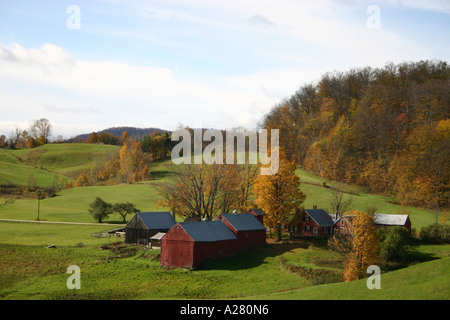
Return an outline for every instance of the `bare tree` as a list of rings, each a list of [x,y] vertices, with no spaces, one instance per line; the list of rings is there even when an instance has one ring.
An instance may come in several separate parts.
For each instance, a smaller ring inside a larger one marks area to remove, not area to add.
[[[35,139],[42,139],[44,143],[48,143],[52,133],[52,126],[48,120],[44,118],[43,118],[39,120],[35,120],[31,126],[30,129],[31,136]]]
[[[332,214],[337,218],[342,215],[346,212],[350,210],[353,203],[353,197],[351,196],[347,197],[346,198],[344,193],[341,189],[337,188],[335,189],[331,189],[330,192],[330,205]]]
[[[20,140],[22,133],[20,129],[16,126],[15,130],[11,132],[8,138],[9,146],[12,149],[16,148],[16,146]]]
[[[176,210],[178,214],[184,217],[199,221],[203,219],[211,220],[220,213],[226,212],[230,212],[233,207],[236,206],[239,198],[239,173],[236,169],[236,165],[222,165],[214,164],[210,165],[200,164],[183,164],[177,166],[172,180],[168,182],[164,182],[158,185],[159,195],[163,198],[159,202],[160,206],[169,207],[172,211]]]

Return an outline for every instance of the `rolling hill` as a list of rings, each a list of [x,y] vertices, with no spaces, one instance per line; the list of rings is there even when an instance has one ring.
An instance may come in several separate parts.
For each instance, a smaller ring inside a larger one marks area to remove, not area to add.
[[[126,131],[132,137],[136,139],[142,139],[145,135],[150,135],[156,131],[161,132],[159,133],[170,132],[164,129],[154,128],[146,128],[126,127],[114,127],[106,129],[96,132],[97,134],[104,133],[109,133],[121,138],[123,132]],[[84,133],[86,134],[81,134],[71,138],[65,141],[70,143],[77,142],[85,141],[88,137],[90,133]]]
[[[108,229],[107,225],[87,226],[8,222],[1,222],[2,235],[0,250],[10,261],[4,265],[24,265],[23,255],[32,253],[53,274],[49,277],[42,277],[32,263],[27,259],[28,271],[19,277],[10,276],[15,270],[0,272],[0,296],[7,298],[71,298],[66,291],[54,291],[54,278],[62,279],[66,273],[54,267],[55,258],[61,265],[67,263],[68,256],[81,255],[78,259],[83,262],[85,275],[91,275],[92,282],[83,282],[88,290],[82,294],[89,299],[104,299],[103,293],[108,291],[108,298],[123,299],[123,286],[108,286],[127,273],[127,286],[132,286],[128,298],[154,299],[191,298],[234,298],[267,300],[340,299],[448,299],[449,281],[447,272],[450,262],[447,245],[437,249],[421,247],[419,253],[437,250],[436,259],[380,275],[382,290],[367,290],[365,279],[348,283],[335,283],[310,286],[305,279],[282,268],[281,258],[313,268],[318,261],[327,261],[328,251],[311,243],[306,247],[291,247],[287,244],[270,245],[262,251],[257,251],[234,258],[209,262],[201,269],[191,273],[180,270],[161,270],[157,260],[144,259],[147,251],[140,251],[134,256],[122,259],[115,259],[112,267],[106,258],[101,264],[96,256],[108,254],[96,248],[107,239],[94,239],[89,236],[91,232]],[[158,197],[156,183],[169,179],[173,168],[170,160],[153,162],[149,169],[154,180],[140,183],[82,187],[62,190],[56,197],[40,200],[40,220],[66,222],[95,222],[88,212],[89,204],[98,196],[110,203],[129,201],[142,211],[162,211],[157,206]],[[121,148],[116,146],[88,144],[49,144],[34,149],[14,150],[0,149],[0,170],[2,181],[12,181],[26,184],[31,173],[39,184],[51,184],[55,174],[62,178],[74,175],[97,161],[103,161]],[[331,188],[338,187],[354,198],[354,209],[364,210],[369,206],[375,206],[380,213],[398,213],[405,208],[397,204],[394,198],[382,195],[364,193],[355,186],[318,177],[299,167],[296,172],[301,180],[301,189],[306,195],[305,207],[317,206],[327,208],[329,201],[329,188],[323,187],[323,181]],[[37,204],[36,199],[17,199],[13,202],[0,201],[0,219],[36,220]],[[418,229],[434,222],[433,212],[424,209],[408,207],[413,227]],[[56,251],[44,251],[49,256],[42,261],[42,244],[58,243]],[[110,267],[106,283],[102,274],[101,284],[96,283],[95,274]],[[104,222],[120,224],[122,219],[116,213]],[[85,248],[74,248],[73,244],[84,242]],[[158,278],[161,271],[168,279],[162,281]],[[24,278],[31,287],[21,283]],[[157,285],[160,291],[150,290]],[[246,281],[247,285],[242,287],[242,281]],[[211,286],[210,281],[214,281],[215,285]]]
[[[83,170],[89,168],[93,163],[103,161],[113,154],[119,151],[120,147],[107,145],[82,143],[84,144],[49,144],[33,149],[14,150],[0,149],[0,183],[13,183],[26,185],[31,173],[38,185],[47,186],[51,185],[56,175],[60,181],[63,178],[76,179]],[[154,180],[139,184],[121,184],[113,186],[94,186],[64,190],[60,192],[59,196],[41,201],[41,213],[46,220],[65,221],[92,222],[92,217],[86,212],[89,205],[98,195],[108,202],[127,201],[135,204],[140,210],[157,210],[158,197],[155,183],[169,179],[173,168],[170,160],[152,162],[150,166],[150,174]],[[413,227],[418,230],[422,227],[433,223],[435,218],[433,211],[414,207],[404,207],[398,204],[395,198],[384,195],[365,193],[361,191],[355,186],[318,177],[300,168],[296,172],[301,180],[301,189],[307,196],[304,204],[305,208],[311,208],[314,204],[321,208],[328,209],[330,196],[330,189],[322,186],[323,181],[330,187],[338,187],[347,192],[346,196],[353,198],[353,209],[365,210],[369,207],[375,207],[379,213],[397,214],[406,210],[410,215]],[[16,199],[15,203],[0,207],[0,218],[34,219],[36,206],[34,200]],[[116,217],[112,217],[110,221],[115,221]]]
[[[448,276],[448,270],[450,267],[450,257],[425,262],[401,269],[381,274],[381,289],[376,289],[368,290],[366,283],[367,279],[358,280],[346,283],[341,282],[307,287],[279,293],[262,296],[258,296],[257,299],[283,300],[389,300],[448,300],[450,289],[450,279]]]
[[[37,185],[47,186],[51,185],[55,173],[58,178],[76,179],[81,172],[96,162],[104,162],[110,155],[118,152],[121,147],[108,145],[94,144],[84,144],[75,143],[71,144],[48,144],[32,149],[22,149],[18,150],[0,149],[0,184],[10,183],[26,185],[31,174],[34,176]]]

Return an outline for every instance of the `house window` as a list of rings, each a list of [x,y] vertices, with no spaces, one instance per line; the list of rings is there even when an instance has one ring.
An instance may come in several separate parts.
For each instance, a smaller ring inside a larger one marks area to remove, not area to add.
[[[341,219],[341,225],[344,226],[345,224],[345,220],[343,219]]]
[[[310,226],[306,226],[305,229],[305,233],[310,233],[311,231],[311,227]]]
[[[308,216],[303,217],[305,218],[305,222],[309,223],[310,221],[310,217]]]

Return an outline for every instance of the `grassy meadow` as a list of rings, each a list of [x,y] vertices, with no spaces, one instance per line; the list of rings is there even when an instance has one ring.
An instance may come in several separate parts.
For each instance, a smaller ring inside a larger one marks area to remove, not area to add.
[[[448,269],[450,262],[450,245],[422,244],[408,253],[415,264],[406,268],[382,273],[382,290],[368,290],[364,280],[347,283],[334,283],[339,280],[336,276],[342,271],[342,265],[328,249],[325,240],[307,240],[277,243],[271,238],[265,247],[224,259],[205,261],[197,270],[172,269],[159,267],[159,251],[137,246],[123,246],[120,239],[93,238],[90,234],[116,228],[123,222],[120,216],[112,215],[102,224],[97,224],[88,212],[89,204],[98,196],[108,202],[131,202],[142,211],[162,211],[166,208],[157,208],[157,183],[171,178],[171,161],[155,161],[150,168],[152,179],[143,183],[82,187],[64,190],[54,197],[40,200],[39,222],[33,222],[37,217],[38,200],[34,199],[20,199],[0,198],[0,219],[28,220],[32,222],[12,222],[0,221],[0,299],[252,299],[286,300],[311,299],[448,299],[450,295]],[[54,144],[28,150],[0,150],[0,183],[12,182],[26,184],[31,172],[39,185],[50,185],[54,175],[70,178],[96,161],[103,161],[112,153],[117,152],[117,147],[85,144],[59,145]],[[328,186],[343,188],[353,199],[353,209],[362,210],[375,206],[378,212],[395,214],[407,210],[412,220],[412,227],[418,229],[434,222],[434,212],[418,208],[403,208],[390,197],[364,193],[352,186],[326,181]],[[314,205],[327,209],[329,204],[329,189],[322,186],[323,179],[314,176],[302,169],[298,169],[297,173],[301,179],[301,190],[306,194],[305,209]],[[69,291],[66,286],[68,265],[80,266],[82,289]],[[310,270],[313,277],[305,277],[299,270]],[[45,223],[54,221],[62,223]]]

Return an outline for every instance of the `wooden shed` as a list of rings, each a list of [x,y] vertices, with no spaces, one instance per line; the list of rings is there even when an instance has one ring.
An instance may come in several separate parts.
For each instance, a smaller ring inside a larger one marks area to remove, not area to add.
[[[411,234],[411,221],[409,217],[409,215],[403,215],[387,214],[375,213],[373,217],[375,225],[380,226],[400,226],[405,227]]]
[[[161,258],[160,262],[161,266],[185,268],[193,268],[198,267],[203,260],[210,258],[218,258],[235,255],[234,243],[237,239],[234,233],[223,223],[219,221],[203,221],[201,222],[192,222],[176,223],[166,234],[161,241]]]
[[[257,216],[251,213],[229,214],[224,213],[219,215],[216,219],[218,221],[222,221],[236,236],[237,240],[234,244],[236,251],[242,251],[254,247],[262,246],[266,244],[266,229],[260,221]]]
[[[382,227],[398,226],[405,227],[411,234],[411,221],[409,215],[405,215],[385,214],[375,213],[373,217],[375,226]],[[334,232],[338,229],[348,233],[352,232],[352,228],[353,220],[356,216],[352,215],[345,215],[337,219],[333,227]]]
[[[147,245],[150,243],[150,238],[156,234],[161,232],[164,233],[171,229],[175,224],[176,222],[170,212],[139,212],[134,215],[125,228],[125,242],[130,244],[134,243],[138,244]]]

